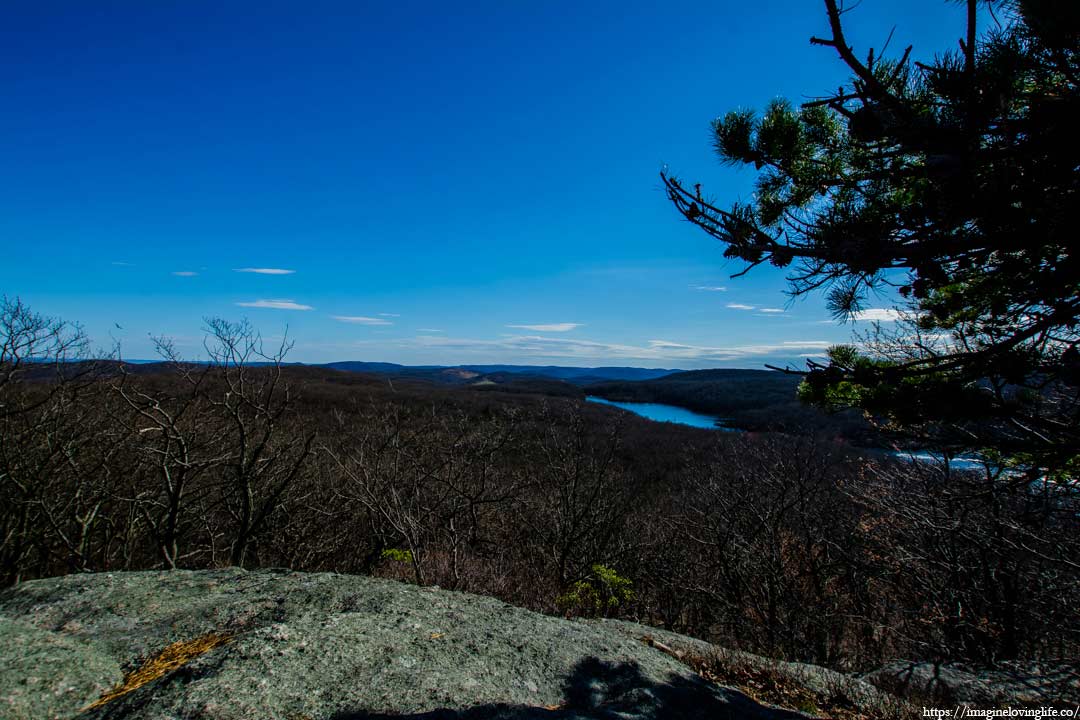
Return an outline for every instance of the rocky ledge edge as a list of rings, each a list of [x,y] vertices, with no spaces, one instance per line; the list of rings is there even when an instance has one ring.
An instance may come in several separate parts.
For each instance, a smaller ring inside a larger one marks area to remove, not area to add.
[[[751,655],[727,653],[704,642],[626,622],[570,620],[527,611],[490,598],[361,576],[231,568],[219,570],[82,574],[25,582],[0,594],[0,717],[21,720],[52,718],[162,720],[178,718],[316,720],[364,720],[395,717],[429,720],[556,719],[741,718],[771,720],[806,718],[821,712],[809,701],[800,709],[775,707],[702,677],[701,659],[720,657],[748,669],[769,662]],[[769,668],[817,692],[842,696],[855,715],[879,716],[865,708],[896,708],[895,699],[863,681],[809,665],[770,663]]]

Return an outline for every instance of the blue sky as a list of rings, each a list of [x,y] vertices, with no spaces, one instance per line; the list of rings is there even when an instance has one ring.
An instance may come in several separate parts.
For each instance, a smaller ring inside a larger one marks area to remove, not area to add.
[[[827,33],[823,5],[815,0],[716,2],[256,2],[69,1],[7,3],[0,12],[0,239],[0,292],[22,298],[39,312],[81,322],[99,348],[118,342],[127,358],[152,357],[150,335],[171,335],[186,356],[198,357],[204,317],[247,318],[269,339],[287,332],[295,342],[291,361],[359,360],[447,364],[488,362],[673,367],[754,366],[808,355],[850,337],[853,327],[831,324],[820,297],[786,303],[782,273],[766,267],[736,280],[719,244],[679,219],[661,192],[657,173],[665,164],[724,203],[749,197],[753,173],[719,166],[709,146],[708,121],[736,107],[760,108],[774,96],[800,99],[829,92],[847,77],[831,50],[809,46],[809,35]],[[859,52],[882,43],[895,24],[892,50],[914,43],[914,57],[925,60],[955,44],[962,31],[962,6],[933,0],[864,0],[848,17],[849,37]]]

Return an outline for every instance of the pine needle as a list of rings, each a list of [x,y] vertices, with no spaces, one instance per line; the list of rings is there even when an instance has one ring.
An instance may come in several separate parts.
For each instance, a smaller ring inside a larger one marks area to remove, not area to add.
[[[123,681],[84,709],[83,712],[100,707],[174,671],[196,658],[216,647],[231,641],[234,636],[225,634],[211,633],[194,639],[172,643],[136,670],[126,675]]]

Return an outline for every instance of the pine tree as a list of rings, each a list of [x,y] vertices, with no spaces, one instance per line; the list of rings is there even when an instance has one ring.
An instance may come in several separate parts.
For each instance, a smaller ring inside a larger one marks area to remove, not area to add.
[[[715,148],[723,164],[752,165],[758,172],[753,202],[722,208],[671,174],[661,174],[671,201],[686,219],[727,245],[723,255],[747,263],[740,275],[764,263],[787,269],[791,295],[823,291],[837,319],[850,319],[864,308],[869,292],[897,292],[908,311],[897,332],[880,331],[862,344],[832,347],[827,363],[809,362],[799,394],[824,407],[859,407],[884,426],[923,430],[958,446],[989,448],[1038,473],[1051,469],[1074,478],[1080,475],[1080,254],[1074,215],[1080,204],[1080,3],[1051,0],[966,0],[967,25],[957,51],[942,53],[931,65],[912,61],[910,46],[895,60],[869,53],[861,60],[844,38],[842,0],[824,0],[830,36],[810,38],[812,44],[834,49],[853,76],[832,95],[796,106],[785,100],[774,100],[762,113],[735,109],[713,123]],[[978,5],[993,19],[980,35]]]

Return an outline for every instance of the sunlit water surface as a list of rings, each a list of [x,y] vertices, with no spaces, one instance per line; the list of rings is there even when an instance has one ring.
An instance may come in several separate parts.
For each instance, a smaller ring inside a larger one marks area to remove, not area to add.
[[[654,421],[675,423],[700,428],[739,433],[739,429],[725,426],[723,419],[694,412],[680,407],[656,403],[624,402],[610,401],[597,396],[587,396],[586,401],[617,407]],[[924,451],[893,451],[888,454],[910,462],[924,463],[937,465],[942,462],[942,456]],[[968,457],[955,457],[950,460],[950,466],[955,470],[983,469],[983,463],[978,458]]]
[[[694,427],[727,431],[735,429],[723,426],[721,418],[700,414],[680,407],[655,403],[619,402],[611,401],[595,396],[587,396],[586,401],[617,407],[657,422],[668,422],[686,425]]]

